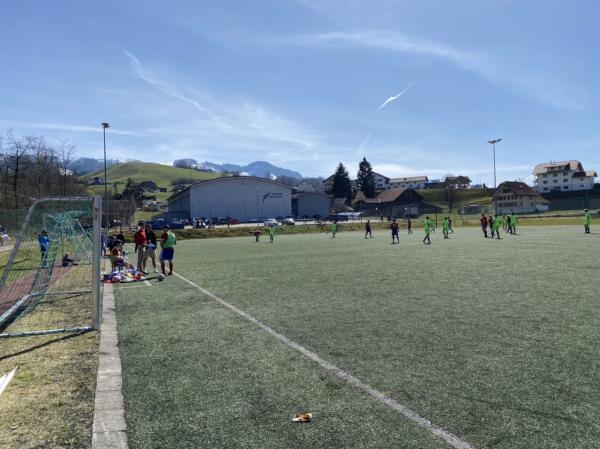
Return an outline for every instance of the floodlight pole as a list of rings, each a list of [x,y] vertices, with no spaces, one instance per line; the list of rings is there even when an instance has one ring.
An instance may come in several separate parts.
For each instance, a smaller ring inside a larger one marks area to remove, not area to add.
[[[499,138],[491,140],[487,142],[493,146],[493,159],[494,181],[494,204],[495,214],[496,216],[498,212],[497,201],[497,196],[496,192],[497,188],[496,171],[496,163],[495,148],[495,144],[500,142],[503,138]]]
[[[105,208],[105,224],[106,228],[105,233],[105,237],[107,240],[110,227],[108,221],[109,219],[108,214],[109,210],[108,209],[108,191],[107,168],[106,145],[106,129],[110,127],[110,124],[104,121],[101,125],[103,129],[103,138],[104,160],[104,199],[106,203]]]

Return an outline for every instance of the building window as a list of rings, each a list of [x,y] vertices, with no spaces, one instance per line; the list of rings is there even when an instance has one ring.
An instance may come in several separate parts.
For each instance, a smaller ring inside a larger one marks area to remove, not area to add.
[[[582,184],[579,186],[583,188],[586,186],[583,184]]]
[[[570,188],[567,186],[563,186],[564,190],[568,190]]]
[[[548,182],[549,181],[545,180],[544,179],[543,184],[548,184]]]
[[[564,183],[568,183],[570,181],[568,179],[564,179],[563,181]]]
[[[555,173],[554,172],[553,177],[557,177],[558,175],[559,174]]]
[[[546,187],[542,190],[547,191],[548,191],[548,188]]]

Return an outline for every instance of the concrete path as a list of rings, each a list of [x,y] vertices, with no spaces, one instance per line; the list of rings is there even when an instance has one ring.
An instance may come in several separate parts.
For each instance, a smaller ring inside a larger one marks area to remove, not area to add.
[[[104,284],[99,363],[96,392],[92,442],[92,449],[128,449],[126,426],[124,415],[124,403],[122,393],[122,378],[121,363],[118,342],[117,324],[116,320],[114,292],[112,284]]]

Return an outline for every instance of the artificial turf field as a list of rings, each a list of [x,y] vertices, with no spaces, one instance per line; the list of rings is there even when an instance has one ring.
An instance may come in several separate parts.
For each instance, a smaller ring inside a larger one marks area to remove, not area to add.
[[[423,246],[421,229],[409,236],[401,232],[400,245],[392,245],[390,233],[381,231],[366,241],[360,233],[339,233],[335,239],[325,234],[276,236],[274,244],[253,242],[253,238],[240,238],[180,241],[176,249],[176,272],[380,391],[476,448],[598,448],[600,444],[600,234],[584,235],[582,226],[521,227],[517,236],[502,234],[503,240],[484,239],[479,228],[461,228],[444,241],[440,229],[432,237],[432,246]],[[124,377],[124,391],[129,440],[131,448],[449,448],[453,447],[358,388],[353,387],[175,275],[151,287],[117,288],[117,313]],[[294,413],[312,411],[314,420],[306,425],[291,422]]]

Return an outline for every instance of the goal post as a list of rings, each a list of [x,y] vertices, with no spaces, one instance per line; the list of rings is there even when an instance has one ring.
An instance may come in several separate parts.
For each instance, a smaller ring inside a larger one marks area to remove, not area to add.
[[[86,331],[99,329],[101,318],[100,274],[102,201],[99,196],[91,197],[51,197],[38,200],[29,208],[9,257],[4,257],[0,252],[0,338]]]

